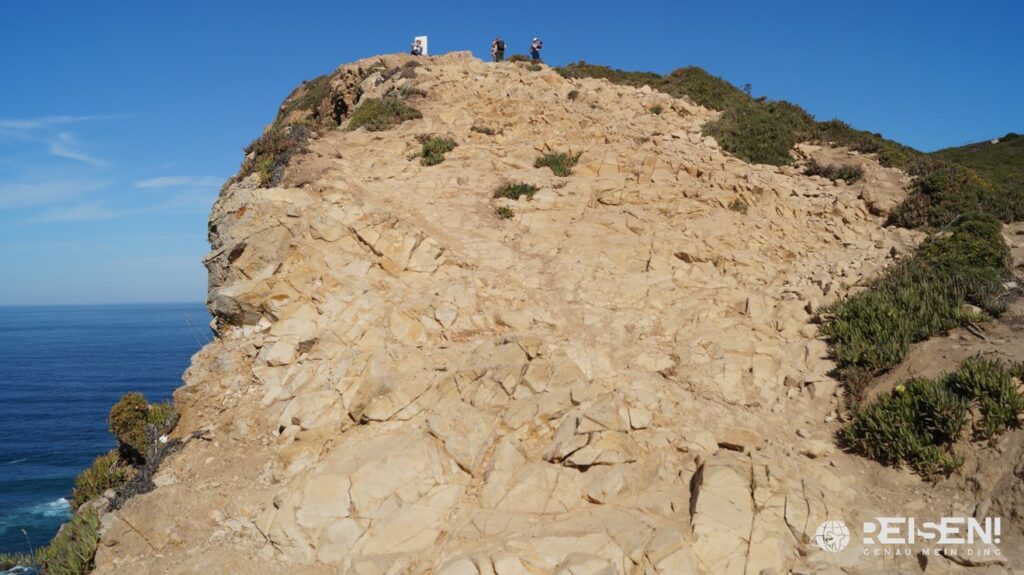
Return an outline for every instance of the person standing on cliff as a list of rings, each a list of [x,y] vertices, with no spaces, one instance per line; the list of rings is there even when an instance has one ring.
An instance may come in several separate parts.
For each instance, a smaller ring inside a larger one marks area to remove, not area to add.
[[[491,51],[492,58],[494,62],[501,62],[504,60],[505,44],[502,38],[499,36],[492,42]]]
[[[416,38],[411,47],[411,55],[416,56],[421,56],[423,52],[422,40]]]
[[[534,63],[538,63],[541,61],[540,52],[543,47],[543,43],[538,37],[534,37],[531,43],[530,50],[531,58]]]

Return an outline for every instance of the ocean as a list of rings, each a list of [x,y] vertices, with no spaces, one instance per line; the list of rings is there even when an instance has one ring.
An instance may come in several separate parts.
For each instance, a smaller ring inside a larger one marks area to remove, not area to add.
[[[75,476],[98,456],[116,444],[107,429],[107,411],[127,391],[141,391],[150,402],[169,400],[193,354],[211,338],[208,313],[202,304],[148,304],[144,305],[0,307],[0,553],[27,552],[26,532],[34,548],[46,544],[69,515],[68,502]]]

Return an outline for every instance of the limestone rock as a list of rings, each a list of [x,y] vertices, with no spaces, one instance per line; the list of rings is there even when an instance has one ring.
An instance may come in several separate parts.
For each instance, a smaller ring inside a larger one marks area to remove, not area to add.
[[[347,114],[358,100],[415,88],[427,94],[409,100],[424,116],[384,131],[323,130],[288,165],[277,188],[262,188],[254,177],[237,177],[225,186],[210,215],[209,299],[218,337],[195,356],[175,399],[182,412],[179,435],[202,434],[164,462],[156,489],[106,517],[95,573],[419,574],[472,575],[577,574],[755,574],[807,568],[816,525],[892,495],[883,484],[875,491],[850,488],[871,466],[828,445],[834,425],[820,423],[834,409],[830,362],[806,308],[835,296],[833,287],[865,280],[918,237],[882,225],[887,202],[900,200],[899,175],[860,155],[870,180],[885,186],[878,197],[804,177],[797,169],[750,165],[726,154],[700,128],[719,113],[656,91],[562,77],[547,67],[536,73],[516,63],[483,63],[465,52],[429,58],[389,55],[344,65],[327,77],[332,99],[322,110]],[[408,158],[419,134],[449,134],[459,144],[442,163],[428,167]],[[532,164],[543,151],[584,152],[572,175],[563,179]],[[538,186],[534,199],[494,200],[492,190],[510,180]],[[742,217],[727,207],[738,197],[750,207]],[[512,205],[513,219],[494,218],[497,205]],[[491,136],[472,129],[483,124],[499,131]],[[310,111],[292,110],[296,121],[307,121]]]

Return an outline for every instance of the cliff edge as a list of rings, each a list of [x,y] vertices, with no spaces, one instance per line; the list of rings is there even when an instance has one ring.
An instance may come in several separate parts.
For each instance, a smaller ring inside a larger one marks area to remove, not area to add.
[[[190,441],[162,465],[153,490],[106,517],[95,573],[238,573],[511,575],[546,573],[744,574],[917,567],[918,558],[866,560],[855,542],[841,554],[814,545],[815,531],[827,519],[855,520],[937,505],[917,480],[834,448],[841,394],[812,316],[814,308],[862,284],[918,242],[920,233],[882,226],[886,211],[903,197],[907,176],[856,153],[801,145],[799,153],[863,166],[868,187],[804,176],[795,168],[748,164],[723,153],[700,129],[718,113],[646,88],[625,87],[594,79],[565,79],[547,67],[484,63],[464,53],[425,59],[386,55],[346,65],[287,100],[281,114],[313,129],[283,166],[253,155],[216,201],[210,220],[210,303],[219,336],[196,355],[175,398],[182,415],[176,434]],[[344,128],[361,102],[399,96],[421,115],[379,131]],[[449,137],[456,145],[434,166],[420,160],[424,136]],[[534,162],[546,153],[580,154],[570,176],[559,176]],[[508,183],[537,188],[514,199],[493,196]],[[312,107],[294,106],[315,88],[319,94]]]

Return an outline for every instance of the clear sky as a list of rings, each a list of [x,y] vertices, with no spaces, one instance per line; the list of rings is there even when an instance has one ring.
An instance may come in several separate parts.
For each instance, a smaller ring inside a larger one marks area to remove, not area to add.
[[[280,102],[295,85],[357,58],[405,50],[415,34],[429,34],[432,53],[469,49],[484,58],[496,33],[507,39],[509,53],[523,52],[533,34],[545,39],[545,59],[555,65],[582,59],[625,69],[663,72],[694,64],[737,84],[752,83],[754,94],[798,102],[820,119],[838,118],[927,151],[1024,130],[1024,33],[1024,3],[1013,1],[886,0],[849,3],[814,1],[693,1],[403,2],[175,0],[171,2],[11,0],[3,3],[0,38],[0,304],[202,301],[205,295],[206,216],[222,182],[238,168],[244,147],[272,120]]]

